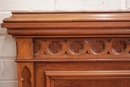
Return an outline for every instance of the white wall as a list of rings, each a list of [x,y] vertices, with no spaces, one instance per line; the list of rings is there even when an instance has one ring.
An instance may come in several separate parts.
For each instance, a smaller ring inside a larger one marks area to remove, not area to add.
[[[0,0],[0,23],[2,23],[3,18],[9,17],[12,14],[9,12],[14,11],[81,11],[98,10],[130,10],[130,0]],[[17,87],[17,76],[16,67],[16,63],[14,62],[16,55],[15,39],[11,36],[7,34],[7,30],[3,28],[0,27],[0,87]]]

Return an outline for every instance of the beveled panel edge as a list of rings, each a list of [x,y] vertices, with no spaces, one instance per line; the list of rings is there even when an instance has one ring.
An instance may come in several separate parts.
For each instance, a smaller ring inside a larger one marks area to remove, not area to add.
[[[63,76],[71,76],[69,77],[73,76],[71,77],[75,76],[79,76],[94,77],[98,77],[96,76],[101,77],[106,77],[104,76],[112,77],[116,77],[120,76],[118,77],[129,76],[130,78],[130,70],[115,70],[107,71],[109,70],[106,70],[102,71],[45,71],[45,73],[47,76],[54,77],[52,76],[56,77],[54,76],[58,77],[59,76],[60,77],[61,76],[65,77]]]
[[[46,77],[46,81],[47,79],[46,83],[48,84],[47,87],[51,87],[50,84],[51,86],[51,81],[52,79],[54,83],[55,80],[64,80],[62,79],[67,80],[75,80],[77,79],[80,80],[78,79],[82,80],[80,79],[84,80],[88,79],[86,80],[92,80],[92,79],[96,80],[105,79],[129,79],[130,77],[130,71],[128,70],[112,70],[110,71],[106,70],[102,71],[102,70],[100,71],[45,71]],[[76,78],[77,77],[79,78]]]

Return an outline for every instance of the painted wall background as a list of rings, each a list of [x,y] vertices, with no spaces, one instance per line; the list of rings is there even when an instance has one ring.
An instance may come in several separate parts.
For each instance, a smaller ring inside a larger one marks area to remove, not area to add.
[[[111,10],[130,10],[130,0],[0,0],[0,23],[2,23],[3,18],[5,18],[11,16],[11,12],[14,11],[88,11],[92,10],[95,11],[106,10],[104,11]],[[7,34],[7,30],[5,28],[1,28],[0,26],[0,87],[18,87],[17,82],[17,70],[15,61],[16,53],[15,39],[10,35]]]

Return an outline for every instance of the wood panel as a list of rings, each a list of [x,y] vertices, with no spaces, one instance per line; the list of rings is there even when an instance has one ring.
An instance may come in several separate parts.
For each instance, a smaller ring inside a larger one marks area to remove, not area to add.
[[[55,87],[129,87],[130,85],[129,81],[130,79],[124,79],[126,80],[120,79],[116,79],[106,80],[102,79],[104,80],[62,80],[62,81],[60,80],[56,80],[55,83]]]
[[[130,86],[130,82],[129,84],[128,81],[129,79],[130,81],[130,71],[45,71],[46,75],[46,80],[47,86],[45,87],[67,87],[65,86],[70,87],[87,87],[85,86],[90,87],[96,87],[94,86],[99,87],[126,87]],[[125,83],[128,83],[127,85],[127,86],[122,85]],[[54,84],[50,82],[54,81]],[[53,84],[55,86],[50,86]],[[58,78],[59,77],[61,78]],[[76,77],[78,78],[75,78]],[[49,79],[51,80],[48,80]]]
[[[93,86],[91,86],[91,81],[94,85],[99,84],[99,87],[103,87],[105,86],[100,86],[103,80],[105,84],[109,84],[113,82],[114,81],[122,87],[121,85],[124,85],[122,84],[127,83],[126,87],[129,87],[130,84],[128,84],[130,74],[129,70],[130,68],[130,62],[89,62],[79,63],[81,62],[74,63],[68,62],[64,63],[62,62],[60,63],[36,63],[35,65],[35,69],[36,87],[65,87],[66,85],[67,84],[73,82],[75,84],[79,82],[81,82],[82,84],[80,85],[85,85],[86,81],[89,85],[90,84],[90,87],[94,87]],[[71,84],[67,87],[76,87],[71,85],[73,84]],[[112,86],[119,87],[116,84]],[[109,87],[108,85],[105,87]],[[83,81],[84,83],[82,83]]]

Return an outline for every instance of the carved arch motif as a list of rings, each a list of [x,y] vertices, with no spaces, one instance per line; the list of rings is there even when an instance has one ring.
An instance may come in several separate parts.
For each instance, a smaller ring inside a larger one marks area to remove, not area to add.
[[[23,69],[21,74],[22,78],[22,87],[31,87],[31,80],[30,82],[31,77],[31,73],[28,67],[26,65]]]

